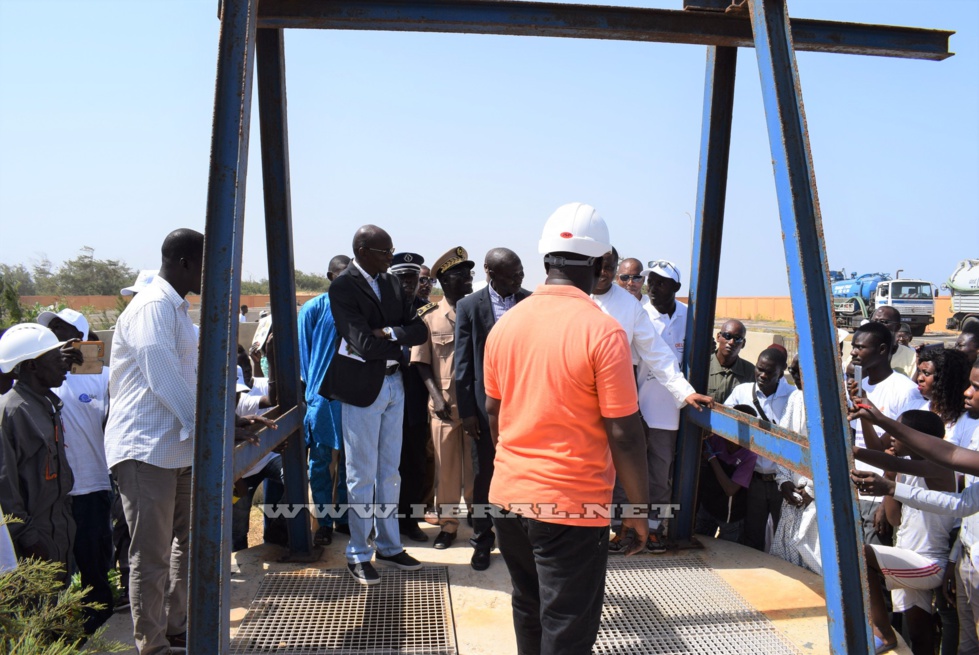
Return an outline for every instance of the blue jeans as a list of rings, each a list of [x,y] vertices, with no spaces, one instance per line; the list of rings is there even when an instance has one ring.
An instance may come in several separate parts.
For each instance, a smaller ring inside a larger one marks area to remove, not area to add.
[[[247,549],[248,545],[249,515],[253,497],[258,485],[264,483],[264,503],[268,505],[274,505],[279,502],[284,494],[284,486],[282,460],[281,455],[275,455],[258,473],[242,479],[247,489],[246,493],[235,502],[232,507],[232,551]],[[273,519],[264,515],[263,534],[264,541],[269,542],[271,536],[273,542],[279,542],[282,546],[281,540],[285,537],[284,526],[284,518]],[[278,535],[274,536],[273,522],[279,521],[280,527]]]
[[[342,457],[337,470],[336,497],[334,498],[334,481],[330,469],[334,450],[338,448],[342,452],[342,442],[338,438],[342,421],[340,402],[323,400],[308,405],[304,423],[306,441],[309,448],[309,463],[308,474],[311,493],[314,504],[321,506],[347,503],[346,478]],[[317,518],[319,526],[333,527],[334,519],[324,516]],[[334,522],[338,524],[346,524],[346,518],[341,518]]]
[[[348,499],[352,509],[347,515],[351,534],[345,554],[349,563],[365,562],[372,558],[374,549],[367,541],[372,525],[376,532],[375,546],[383,556],[392,556],[402,551],[397,516],[400,488],[399,468],[402,444],[404,397],[402,375],[386,375],[381,390],[373,404],[365,408],[342,403],[342,421],[344,446],[346,453],[346,466]],[[364,512],[364,508],[374,503],[383,506],[383,515],[374,515],[374,511]],[[359,513],[352,508],[360,508]]]

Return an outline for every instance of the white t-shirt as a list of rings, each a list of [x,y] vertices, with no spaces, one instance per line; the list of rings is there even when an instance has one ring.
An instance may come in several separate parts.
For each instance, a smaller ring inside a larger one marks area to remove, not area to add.
[[[271,408],[262,408],[259,406],[262,397],[268,394],[268,378],[253,378],[253,385],[249,392],[242,395],[239,400],[236,410],[236,414],[240,416],[257,416],[268,412]],[[241,477],[249,477],[257,474],[276,456],[276,452],[270,452],[261,459],[249,470]]]
[[[729,407],[743,404],[755,408],[755,401],[760,405],[765,415],[770,423],[780,425],[788,404],[789,399],[795,389],[783,378],[779,378],[779,383],[773,395],[767,396],[752,382],[748,382],[737,385],[723,404]],[[764,474],[777,474],[777,465],[769,459],[758,456],[755,466],[755,471]],[[758,417],[762,419],[760,412]]]
[[[924,399],[920,394],[915,383],[903,375],[892,372],[885,379],[875,385],[869,384],[869,378],[862,379],[862,387],[865,391],[867,398],[887,417],[895,420],[906,411],[920,408]],[[855,445],[861,448],[866,448],[861,422],[855,419],[850,425],[856,430]],[[883,475],[883,470],[860,461],[856,460],[855,465],[858,470],[870,471]],[[880,500],[877,497],[863,494],[859,494],[859,499],[870,500]],[[875,426],[875,432],[879,436],[885,432],[882,428]]]
[[[74,476],[74,485],[69,494],[75,496],[111,489],[110,473],[106,457],[103,425],[108,413],[109,403],[108,391],[109,379],[109,368],[105,367],[101,374],[68,374],[60,387],[52,390],[63,402],[62,416],[65,432],[65,452]]]
[[[644,361],[639,368],[639,405],[643,417],[649,427],[666,430],[677,430],[679,426],[679,418],[682,399],[694,393],[694,389],[684,380],[685,386],[678,405],[676,396],[653,375],[649,366]],[[677,300],[675,310],[672,316],[658,312],[647,298],[642,306],[660,338],[673,354],[677,362],[682,362],[683,355],[687,315],[687,306]]]
[[[979,436],[979,419],[970,417],[967,413],[963,413],[953,425],[947,427],[945,439],[963,448],[976,449],[975,443]]]
[[[950,549],[949,534],[956,522],[956,517],[927,511],[903,504],[901,514],[901,522],[895,537],[895,547],[910,550],[943,566],[947,563]],[[924,478],[899,473],[897,481],[912,487],[927,489]]]

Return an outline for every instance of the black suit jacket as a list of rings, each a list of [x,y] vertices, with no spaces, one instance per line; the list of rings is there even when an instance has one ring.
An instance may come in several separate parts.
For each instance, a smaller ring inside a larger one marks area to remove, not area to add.
[[[379,275],[377,281],[381,294],[380,300],[357,267],[352,265],[333,281],[329,289],[330,304],[338,335],[338,349],[341,340],[345,340],[353,351],[366,361],[362,362],[337,352],[332,359],[319,392],[323,396],[356,406],[367,407],[375,401],[383,384],[387,360],[402,361],[402,347],[420,344],[427,340],[428,330],[413,308],[412,298],[405,298],[399,282],[394,276],[384,273]],[[374,336],[372,330],[392,326],[397,340],[393,341]]]
[[[483,375],[483,359],[486,340],[489,332],[495,323],[489,288],[488,286],[458,301],[456,308],[455,343],[455,374],[458,409],[460,418],[478,416],[485,426],[489,424],[485,408],[486,398]],[[532,293],[521,288],[515,295],[517,303]]]

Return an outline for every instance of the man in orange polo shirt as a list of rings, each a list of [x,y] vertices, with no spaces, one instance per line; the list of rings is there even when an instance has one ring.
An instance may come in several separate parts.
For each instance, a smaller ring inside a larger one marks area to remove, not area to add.
[[[489,334],[485,351],[484,376],[491,435],[496,446],[495,471],[489,494],[490,503],[506,510],[505,516],[494,518],[498,542],[513,583],[512,607],[519,654],[590,654],[598,632],[604,593],[610,505],[616,470],[634,512],[622,521],[630,537],[626,555],[641,551],[646,543],[648,496],[644,433],[639,414],[631,353],[624,330],[615,320],[602,312],[589,296],[601,273],[603,255],[612,249],[606,224],[593,208],[578,202],[559,207],[546,223],[539,245],[548,278],[534,294],[507,312]]]

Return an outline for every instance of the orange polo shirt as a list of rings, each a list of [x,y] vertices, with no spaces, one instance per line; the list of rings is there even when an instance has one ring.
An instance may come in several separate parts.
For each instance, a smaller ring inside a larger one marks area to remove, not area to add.
[[[522,515],[545,522],[594,527],[610,524],[607,511],[596,511],[596,507],[611,504],[614,471],[603,418],[621,418],[638,412],[636,385],[629,346],[624,329],[575,286],[540,285],[533,294],[505,314],[488,335],[484,356],[484,381],[487,395],[501,401],[495,469],[490,491],[490,502]]]

